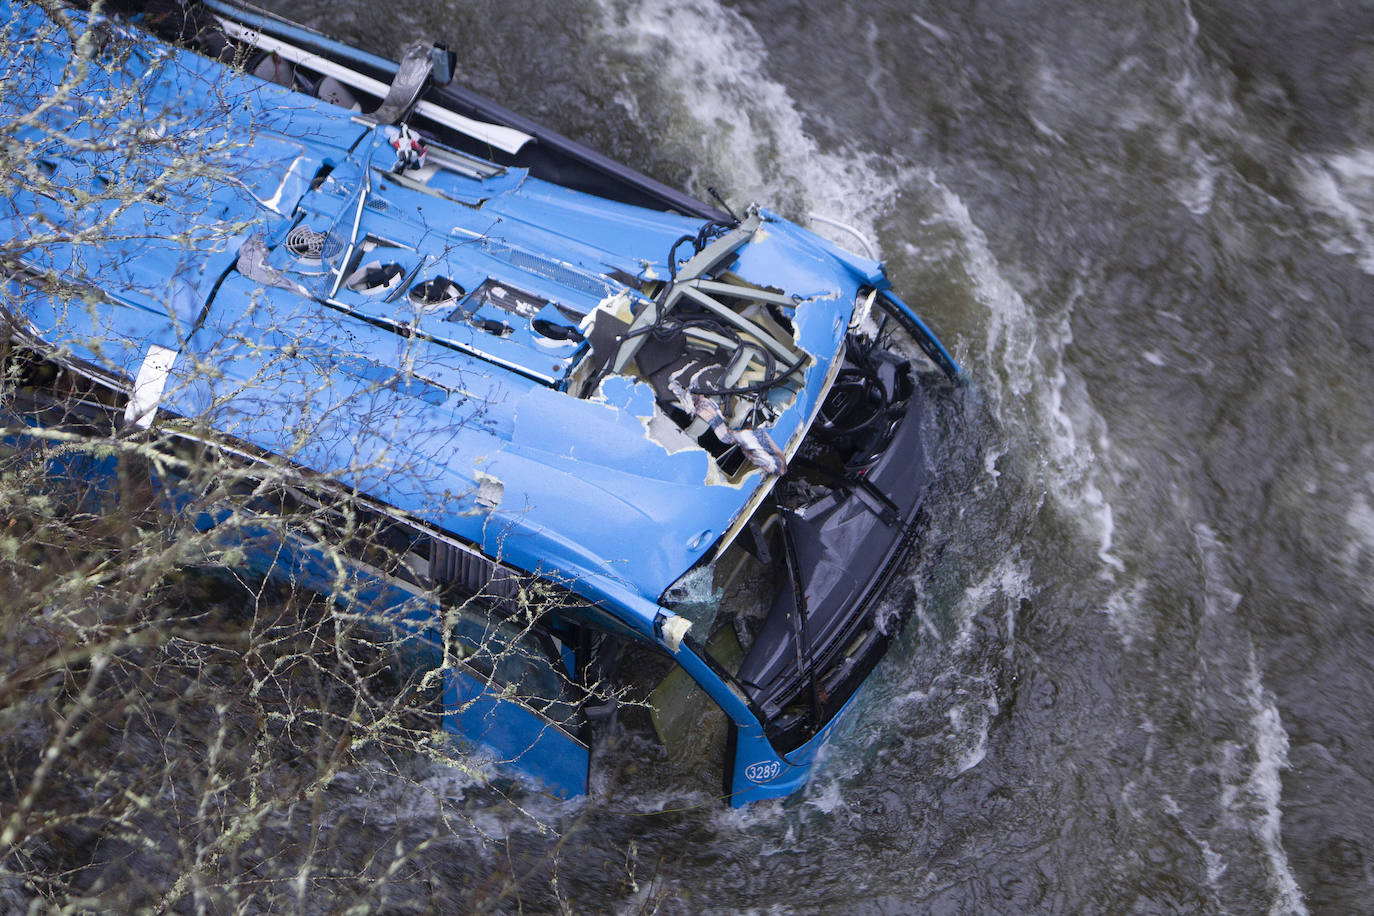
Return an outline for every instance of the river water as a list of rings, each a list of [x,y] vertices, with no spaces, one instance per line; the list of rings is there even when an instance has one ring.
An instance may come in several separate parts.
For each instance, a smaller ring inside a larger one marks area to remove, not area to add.
[[[942,476],[931,499],[931,537],[898,592],[915,614],[803,798],[734,812],[669,786],[628,793],[604,778],[593,801],[514,814],[483,810],[443,827],[426,867],[436,906],[464,907],[468,893],[501,890],[500,908],[556,909],[555,893],[577,911],[919,913],[1369,912],[1374,909],[1374,733],[1374,406],[1374,4],[1220,0],[1003,0],[806,5],[775,0],[435,0],[403,7],[319,0],[282,7],[294,19],[393,55],[418,33],[449,42],[467,84],[664,180],[702,194],[713,185],[735,206],[755,199],[800,220],[813,213],[855,224],[876,241],[898,288],[935,326],[975,380],[941,446]],[[366,789],[358,801],[411,837],[434,835],[436,798],[465,788],[440,772],[419,778],[432,795]],[[541,875],[512,889],[485,875],[505,869]]]

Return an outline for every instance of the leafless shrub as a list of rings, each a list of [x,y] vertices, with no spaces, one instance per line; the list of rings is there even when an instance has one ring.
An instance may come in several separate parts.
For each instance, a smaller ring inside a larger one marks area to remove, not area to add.
[[[250,222],[208,218],[212,189],[250,184],[234,154],[241,142],[213,122],[224,96],[197,110],[151,110],[138,91],[158,74],[160,58],[110,25],[84,26],[47,2],[47,33],[22,40],[66,40],[73,51],[58,75],[10,67],[1,87],[9,111],[0,131],[0,168],[13,177],[0,198],[0,215],[28,227],[0,240],[0,265],[7,277],[0,300],[0,623],[0,909],[41,912],[248,912],[427,911],[456,892],[434,888],[424,870],[438,843],[460,835],[474,852],[473,882],[458,898],[505,906],[523,873],[496,874],[477,861],[490,840],[469,821],[464,805],[436,799],[432,834],[419,837],[356,798],[364,785],[433,793],[414,776],[418,762],[484,785],[488,771],[443,731],[442,673],[486,652],[488,670],[515,648],[505,642],[455,652],[454,629],[461,617],[490,615],[492,602],[422,591],[412,604],[422,623],[401,627],[395,597],[380,599],[376,582],[410,562],[364,499],[332,481],[334,471],[358,478],[416,473],[381,443],[383,421],[365,429],[352,466],[305,472],[311,437],[337,411],[358,411],[384,382],[346,386],[335,396],[326,376],[311,393],[326,412],[284,418],[302,452],[254,455],[234,443],[223,410],[247,390],[298,381],[296,344],[226,338],[210,356],[188,357],[176,385],[210,383],[215,393],[202,414],[131,423],[128,402],[132,382],[118,354],[143,342],[76,333],[72,328],[99,327],[119,267],[90,255],[112,245],[182,252],[187,284],[203,254],[226,250],[253,228]],[[566,597],[559,589],[526,587],[502,610],[511,626],[527,628]],[[105,178],[77,186],[51,163],[82,160],[94,152],[106,166]],[[252,376],[225,384],[223,366],[250,351],[259,367]],[[302,556],[330,574],[302,585]],[[129,232],[130,212],[147,212],[147,234]],[[127,64],[139,55],[138,79],[127,79]],[[414,637],[426,627],[439,636],[430,644]],[[0,60],[24,54],[11,45]]]

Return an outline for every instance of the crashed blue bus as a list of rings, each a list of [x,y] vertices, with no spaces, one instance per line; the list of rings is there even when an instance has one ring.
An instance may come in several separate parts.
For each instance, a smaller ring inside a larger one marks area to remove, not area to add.
[[[365,520],[372,539],[348,558],[369,585],[354,597],[394,620],[443,676],[444,728],[561,797],[586,793],[591,749],[627,683],[640,681],[659,741],[713,768],[731,805],[794,794],[901,623],[880,613],[880,596],[919,535],[918,514],[930,483],[931,398],[960,383],[961,369],[918,314],[894,292],[883,267],[756,205],[736,213],[659,184],[453,83],[453,54],[418,41],[396,63],[248,7],[212,1],[116,15],[6,4],[7,76],[0,110],[9,142],[24,145],[34,173],[5,194],[5,317],[26,395],[112,434],[294,475],[265,511],[311,510]],[[319,529],[273,544],[245,544],[245,564],[328,593],[337,572]],[[167,169],[185,142],[232,157],[232,182]],[[103,139],[102,117],[147,140],[135,156]],[[52,289],[57,276],[86,289],[79,302]],[[103,193],[142,180],[137,196]],[[80,225],[106,226],[99,238],[83,239]],[[45,226],[71,230],[41,245]]]

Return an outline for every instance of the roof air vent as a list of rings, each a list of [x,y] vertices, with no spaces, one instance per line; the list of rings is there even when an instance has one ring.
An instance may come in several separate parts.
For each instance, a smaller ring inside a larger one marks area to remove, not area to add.
[[[445,277],[440,276],[417,284],[410,289],[408,296],[411,303],[421,308],[428,309],[448,305],[456,301],[465,292],[459,285]]]
[[[301,260],[309,262],[319,262],[328,237],[327,233],[315,230],[303,224],[298,224],[289,231],[285,243],[286,249]]]
[[[532,326],[536,333],[550,340],[562,342],[574,341],[581,342],[586,338],[578,328],[554,322],[546,319],[537,318],[532,321]]]
[[[348,289],[361,294],[372,296],[394,289],[400,282],[404,272],[402,267],[395,263],[383,264],[377,261],[372,261],[360,267],[349,276],[345,283]]]

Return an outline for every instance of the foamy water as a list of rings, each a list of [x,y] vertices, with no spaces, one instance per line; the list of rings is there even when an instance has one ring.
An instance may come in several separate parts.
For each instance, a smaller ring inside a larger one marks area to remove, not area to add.
[[[801,111],[787,88],[767,76],[768,51],[751,24],[741,14],[709,0],[655,0],[629,4],[602,0],[604,37],[632,52],[645,63],[656,92],[666,93],[680,112],[680,131],[697,142],[691,153],[727,173],[731,183],[722,191],[737,205],[757,201],[803,222],[811,212],[855,226],[870,240],[876,239],[875,222],[891,205],[899,186],[894,176],[877,170],[878,152],[822,150],[806,130]],[[808,227],[847,248],[854,248],[856,240],[822,221]],[[624,104],[632,116],[638,106],[631,95]]]

